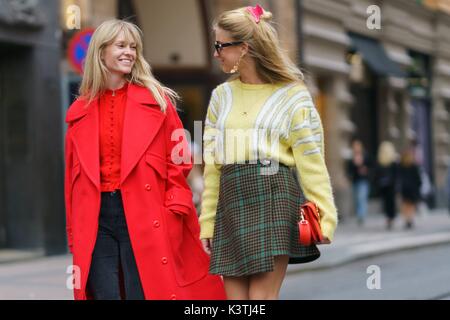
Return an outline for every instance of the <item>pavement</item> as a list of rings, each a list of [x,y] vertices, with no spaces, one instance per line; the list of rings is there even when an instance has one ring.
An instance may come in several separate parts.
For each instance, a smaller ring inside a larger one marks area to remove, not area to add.
[[[300,272],[320,270],[331,268],[358,260],[405,250],[412,250],[422,247],[440,245],[450,245],[450,215],[447,210],[437,210],[431,211],[423,210],[415,217],[415,228],[411,230],[404,230],[403,221],[400,216],[396,220],[391,231],[386,230],[384,216],[380,214],[369,214],[364,226],[358,226],[355,219],[346,219],[339,223],[333,243],[329,245],[320,245],[321,258],[308,264],[288,265],[287,276]],[[0,299],[37,299],[41,300],[54,299],[72,299],[72,291],[66,288],[66,282],[70,280],[70,275],[71,255],[65,255],[46,257],[39,251],[28,251],[0,250]]]
[[[415,227],[410,230],[404,230],[404,222],[401,216],[397,216],[393,226],[392,230],[387,230],[385,217],[381,214],[369,214],[363,226],[359,226],[355,219],[347,219],[339,223],[334,238],[333,243],[329,245],[320,245],[321,257],[317,260],[311,263],[295,265],[289,265],[287,273],[290,274],[307,271],[321,270],[346,264],[358,260],[369,258],[380,255],[406,250],[411,250],[428,246],[450,244],[450,214],[446,209],[429,211],[424,208],[415,216]]]

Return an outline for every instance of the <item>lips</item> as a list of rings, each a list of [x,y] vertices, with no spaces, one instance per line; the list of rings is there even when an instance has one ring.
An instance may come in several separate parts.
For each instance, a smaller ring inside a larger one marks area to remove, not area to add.
[[[119,59],[119,62],[127,64],[131,64],[133,60],[126,58],[122,59]]]

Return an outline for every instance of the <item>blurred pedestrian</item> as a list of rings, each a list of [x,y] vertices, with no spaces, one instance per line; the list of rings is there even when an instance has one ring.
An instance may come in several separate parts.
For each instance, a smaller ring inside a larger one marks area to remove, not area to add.
[[[204,139],[205,151],[205,189],[203,196],[201,218],[201,235],[206,253],[211,253],[210,273],[223,275],[228,299],[277,299],[289,263],[306,263],[316,259],[321,255],[316,245],[304,246],[299,244],[298,223],[302,188],[305,197],[319,206],[324,243],[331,243],[337,222],[337,211],[334,203],[330,181],[324,158],[323,130],[318,112],[304,83],[302,73],[281,48],[277,34],[272,22],[272,14],[257,6],[223,12],[215,24],[215,56],[221,63],[222,70],[226,73],[236,73],[229,81],[219,86],[213,91],[206,119]],[[230,137],[236,129],[249,134],[236,144]],[[293,167],[300,178],[301,189],[293,173]]]
[[[222,299],[226,297],[220,277],[208,275],[209,257],[203,252],[199,236],[198,218],[192,202],[192,193],[186,181],[186,177],[191,169],[190,154],[185,136],[174,142],[171,138],[173,130],[183,131],[183,127],[173,104],[177,96],[173,91],[162,86],[154,77],[143,55],[143,46],[140,30],[133,24],[119,20],[110,20],[101,24],[95,31],[89,44],[79,98],[69,108],[66,119],[68,126],[65,149],[65,194],[67,231],[69,247],[80,285],[74,288],[75,299],[117,300],[122,298],[135,300],[148,299]],[[179,159],[172,155],[173,147],[183,146]]]
[[[430,179],[429,175],[424,165],[424,159],[425,159],[422,146],[417,138],[413,138],[411,142],[409,147],[410,147],[414,156],[415,162],[419,169],[421,180],[420,196],[421,196],[419,201],[417,205],[417,211],[425,215],[429,212],[430,205],[433,194],[433,186]]]
[[[447,189],[448,205],[448,210],[450,214],[450,160],[448,165],[447,182]]]
[[[401,211],[405,221],[405,229],[412,229],[414,226],[414,219],[417,209],[417,205],[421,198],[420,190],[421,188],[421,184],[420,169],[415,160],[413,149],[409,148],[402,153],[399,171],[400,186],[401,200],[402,198]]]
[[[397,156],[394,145],[388,141],[381,142],[378,152],[378,163],[376,171],[376,179],[378,190],[382,200],[384,214],[386,215],[386,228],[391,231],[393,224],[393,222],[396,216],[396,192],[398,171]]]
[[[351,159],[347,161],[347,174],[352,183],[353,201],[357,219],[359,225],[363,225],[365,221],[367,213],[369,193],[370,193],[370,184],[369,179],[371,162],[364,149],[362,141],[358,139],[354,139],[352,142],[352,155]]]

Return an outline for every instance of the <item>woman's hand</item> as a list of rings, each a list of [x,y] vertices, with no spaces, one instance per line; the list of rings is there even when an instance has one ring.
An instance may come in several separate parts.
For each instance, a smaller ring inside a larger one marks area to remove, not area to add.
[[[324,237],[322,241],[316,244],[331,244],[331,241],[326,237]]]
[[[211,255],[212,245],[212,239],[201,239],[201,240],[203,247],[204,251],[209,255]]]

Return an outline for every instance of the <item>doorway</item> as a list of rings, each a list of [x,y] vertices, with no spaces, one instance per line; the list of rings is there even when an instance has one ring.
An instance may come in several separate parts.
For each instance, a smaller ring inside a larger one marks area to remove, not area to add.
[[[31,84],[30,76],[32,69],[32,51],[31,47],[0,43],[0,248],[17,249],[35,247],[39,242],[39,222],[33,209],[31,194],[33,186],[31,182],[33,174],[32,168],[31,149],[32,142],[30,132],[29,108],[32,98],[27,92],[31,92]]]

